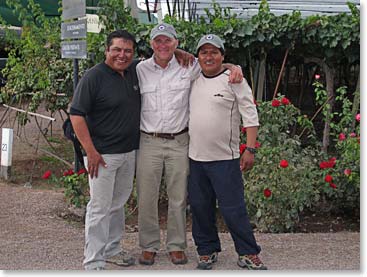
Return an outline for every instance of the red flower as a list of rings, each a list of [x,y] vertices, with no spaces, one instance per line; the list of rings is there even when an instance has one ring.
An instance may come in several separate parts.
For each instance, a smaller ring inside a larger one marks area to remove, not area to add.
[[[352,169],[346,169],[345,168],[344,173],[346,176],[350,176],[352,171],[350,170]]]
[[[333,179],[334,178],[330,175],[328,174],[325,176],[325,180],[327,183],[331,183]]]
[[[356,133],[353,132],[348,135],[352,138],[353,138],[357,136]]]
[[[63,176],[69,176],[74,174],[74,171],[71,169],[68,170],[63,173]]]
[[[334,189],[336,189],[336,185],[334,183],[330,183],[330,185],[329,186]]]
[[[336,157],[331,157],[330,159],[329,157],[329,162],[334,163],[335,163],[336,159],[337,161]]]
[[[338,137],[339,140],[342,141],[346,139],[346,137],[344,133],[340,133]]]
[[[360,114],[358,113],[355,117],[356,121],[360,122]]]
[[[284,96],[281,100],[281,103],[284,105],[289,105],[290,104],[290,100],[285,97]]]
[[[244,135],[246,133],[246,129],[247,128],[243,127],[242,126],[241,131]]]
[[[281,102],[279,100],[275,99],[273,101],[272,99],[272,104],[270,104],[274,107],[279,107]]]
[[[80,169],[77,173],[79,175],[84,174],[88,173],[87,172],[85,168]]]
[[[43,174],[42,179],[49,179],[49,178],[52,174],[53,173],[49,170],[48,170]]]
[[[247,144],[240,144],[240,154],[242,154],[245,150],[247,146],[245,145]]]
[[[320,79],[320,75],[319,74],[315,74],[315,78],[316,80]]]
[[[266,198],[269,198],[271,196],[272,192],[270,189],[266,188],[267,189],[264,189],[263,193]]]
[[[261,143],[257,141],[256,140],[255,147],[256,148],[257,148],[261,147]]]
[[[287,166],[289,165],[287,161],[288,160],[281,160],[279,165],[283,168],[289,167]]]

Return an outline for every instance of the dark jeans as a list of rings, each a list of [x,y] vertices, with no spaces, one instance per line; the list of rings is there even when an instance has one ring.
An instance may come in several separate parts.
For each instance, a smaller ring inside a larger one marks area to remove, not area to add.
[[[189,200],[192,213],[192,233],[197,249],[198,255],[207,255],[216,252],[220,252],[221,248],[216,225],[216,200],[218,200],[219,209],[221,213],[233,239],[236,251],[239,255],[254,254],[258,254],[261,249],[257,244],[249,221],[244,198],[244,190],[241,171],[240,170],[239,159],[222,161],[204,162],[195,161],[190,159],[190,171],[188,188]]]

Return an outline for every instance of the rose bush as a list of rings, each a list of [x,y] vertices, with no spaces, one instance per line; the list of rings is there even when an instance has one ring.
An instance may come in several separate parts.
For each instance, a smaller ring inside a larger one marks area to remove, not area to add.
[[[349,100],[346,87],[341,87],[336,90],[335,104],[341,108],[337,111],[332,112],[331,117],[333,120],[330,125],[331,129],[331,137],[334,143],[331,150],[332,154],[330,158],[320,162],[320,170],[325,178],[329,175],[332,176],[332,183],[324,182],[319,182],[319,188],[323,202],[322,204],[329,210],[351,212],[359,215],[360,207],[360,123],[361,117],[359,113],[354,116],[352,112],[353,103]],[[316,81],[314,84],[316,94],[320,104],[326,100],[326,93],[322,83]],[[323,109],[324,119],[327,115]]]
[[[75,173],[71,168],[63,173],[63,176],[59,180],[60,184],[64,189],[64,193],[67,204],[73,205],[79,208],[86,206],[90,198],[89,194],[88,175],[86,170],[82,169]]]
[[[346,90],[343,86],[337,90],[336,102],[340,102],[341,112],[335,112],[329,116],[323,110],[323,115],[332,118],[331,133],[333,138],[332,153],[327,156],[321,150],[321,141],[317,139],[312,122],[305,116],[286,98],[280,95],[271,101],[260,103],[258,107],[260,126],[258,134],[258,151],[253,169],[244,173],[245,196],[252,221],[256,224],[258,230],[268,232],[277,232],[292,231],[299,220],[299,215],[305,208],[339,212],[348,210],[359,214],[360,184],[360,114],[353,116],[351,110],[352,105],[346,96]],[[322,90],[322,84],[318,83],[315,90],[318,94],[317,98],[322,104],[326,95]],[[241,139],[240,152],[242,153],[246,147],[245,135],[246,129],[241,127]],[[352,124],[354,119],[356,124]]]
[[[299,110],[285,96],[280,96],[272,101],[260,103],[258,107],[260,126],[258,134],[258,151],[255,158],[255,164],[252,170],[244,173],[245,193],[249,213],[258,230],[265,232],[277,232],[292,231],[299,219],[299,213],[319,200],[319,194],[314,185],[321,176],[317,166],[320,158],[320,153],[312,123],[305,116],[301,115]],[[300,134],[304,128],[308,128],[308,135],[305,139],[306,143],[302,143]],[[245,145],[245,133],[241,139]]]

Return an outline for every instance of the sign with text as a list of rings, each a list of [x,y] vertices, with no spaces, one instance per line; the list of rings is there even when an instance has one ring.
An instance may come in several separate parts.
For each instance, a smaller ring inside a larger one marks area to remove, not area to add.
[[[95,14],[86,14],[87,20],[87,32],[94,33],[100,33],[100,32],[102,28],[103,27],[101,22],[99,20],[99,16]]]
[[[86,38],[87,32],[87,19],[82,19],[76,21],[65,23],[61,23],[61,39],[65,39],[72,38],[70,39],[82,38]]]
[[[88,58],[87,57],[87,45],[85,40],[78,40],[74,41],[67,41],[61,42],[61,57],[64,58],[84,59]]]
[[[62,0],[62,20],[74,19],[75,18],[84,17],[86,13],[86,0]]]

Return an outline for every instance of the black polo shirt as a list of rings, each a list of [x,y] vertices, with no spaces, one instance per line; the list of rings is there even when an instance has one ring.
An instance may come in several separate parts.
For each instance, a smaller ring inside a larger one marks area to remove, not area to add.
[[[139,148],[140,124],[140,109],[141,105],[139,85],[136,70],[137,61],[133,61],[131,65],[124,71],[124,77],[104,63],[105,62],[96,65],[87,71],[79,82],[75,91],[70,110],[70,115],[80,115],[85,117],[93,143],[98,152],[102,154],[111,154],[126,153]]]

